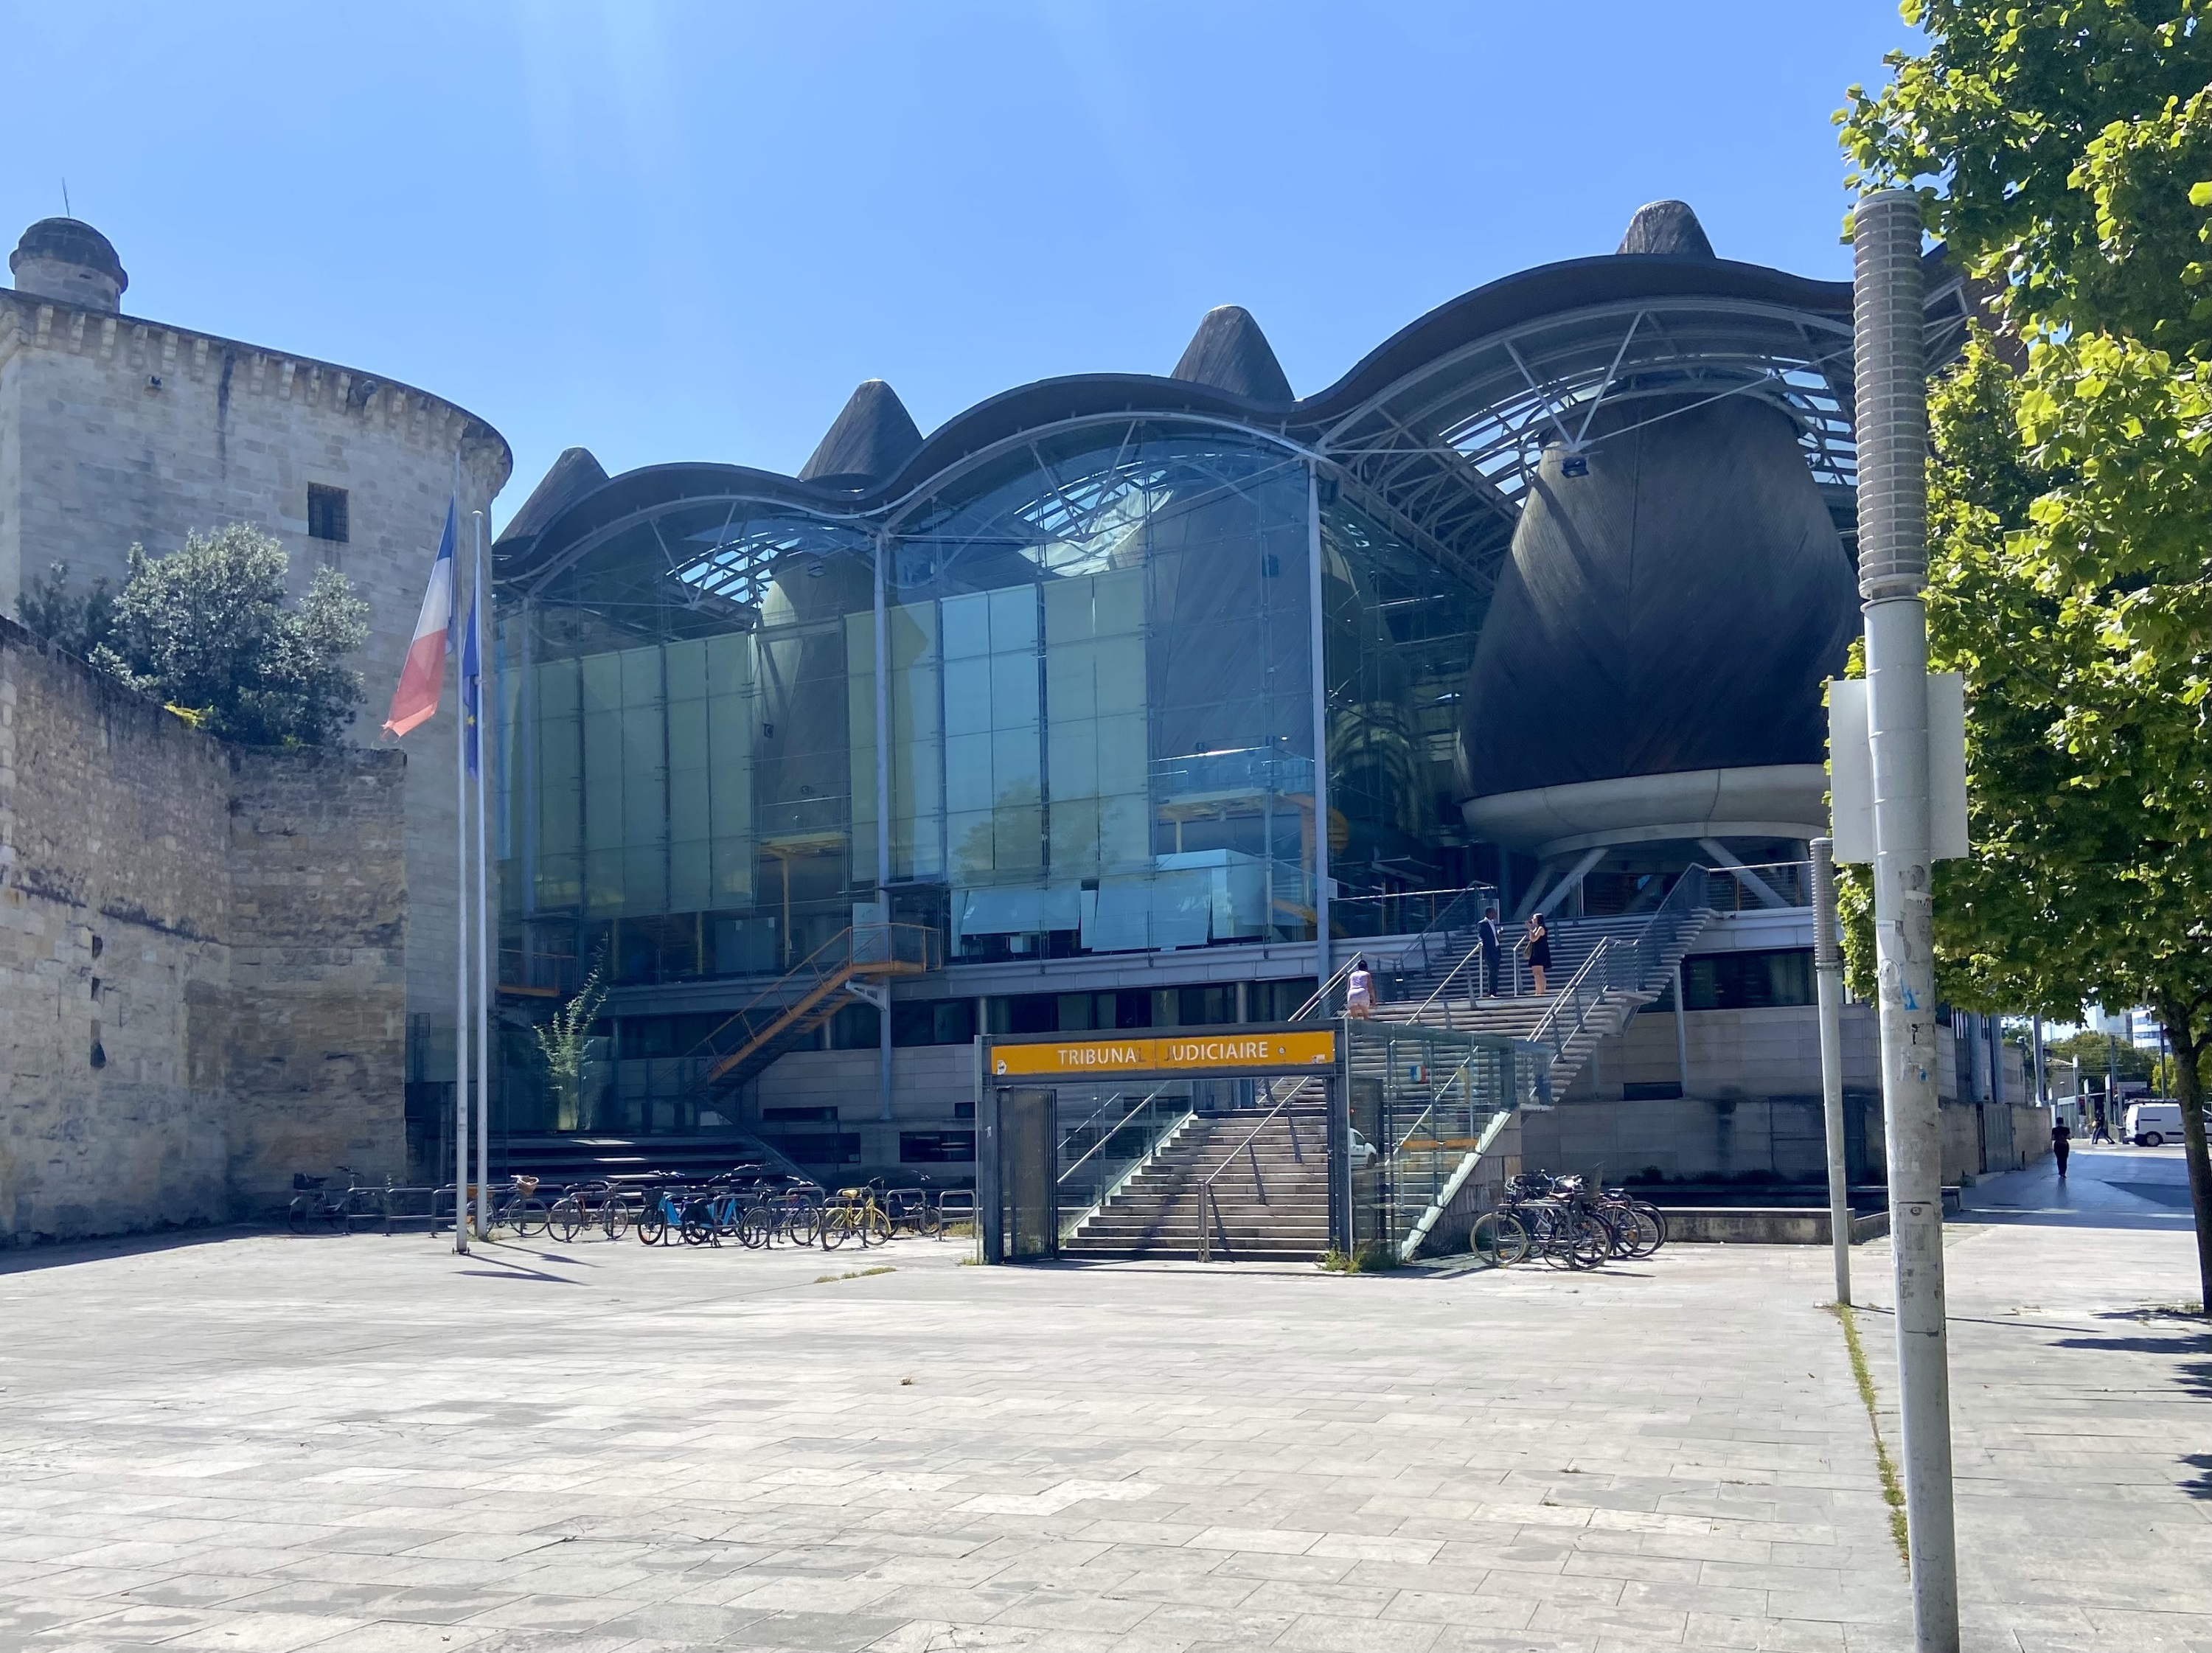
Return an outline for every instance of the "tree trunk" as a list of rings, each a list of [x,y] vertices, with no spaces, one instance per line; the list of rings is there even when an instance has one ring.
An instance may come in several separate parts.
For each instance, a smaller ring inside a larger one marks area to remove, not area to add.
[[[2182,1131],[2195,1223],[2202,1312],[2212,1318],[2212,1152],[2209,1152],[2199,1062],[2207,1043],[2212,1043],[2212,1030],[2199,1024],[2207,1010],[2199,1005],[2196,1015],[2177,1004],[2159,1006],[2160,1014],[2167,1029],[2173,1060],[2173,1096],[2180,1104]]]

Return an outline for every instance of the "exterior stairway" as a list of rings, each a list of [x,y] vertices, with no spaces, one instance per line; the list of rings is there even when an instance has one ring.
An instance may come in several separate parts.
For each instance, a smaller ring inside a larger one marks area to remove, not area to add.
[[[1327,1127],[1319,1084],[1298,1081],[1291,1100],[1275,1112],[1194,1117],[1060,1243],[1069,1258],[1316,1258],[1329,1246]],[[1705,868],[1692,867],[1651,912],[1553,926],[1552,989],[1545,997],[1474,998],[1475,940],[1472,930],[1437,927],[1400,957],[1395,975],[1382,958],[1376,973],[1389,998],[1374,1008],[1373,1019],[1510,1037],[1541,1046],[1549,1059],[1538,1091],[1544,1103],[1565,1091],[1601,1039],[1622,1031],[1636,1011],[1657,998],[1712,915]],[[1410,1260],[1497,1139],[1506,1115],[1498,1115],[1460,1158],[1437,1200],[1401,1244]],[[1331,1017],[1346,971],[1341,971],[1297,1018]],[[1372,1051],[1352,1056],[1353,1071],[1383,1059]],[[1517,926],[1504,936],[1506,957],[1524,933]],[[1201,1212],[1212,1226],[1210,1248],[1201,1238]]]
[[[1452,967],[1436,965],[1400,976],[1392,999],[1375,1007],[1375,1019],[1515,1038],[1540,1046],[1548,1059],[1538,1081],[1536,1106],[1548,1106],[1567,1091],[1600,1041],[1623,1030],[1637,1011],[1658,998],[1712,915],[1705,868],[1688,868],[1656,909],[1642,915],[1553,926],[1553,990],[1540,998],[1479,999],[1473,995],[1476,960],[1471,949]],[[1399,1244],[1401,1258],[1409,1261],[1452,1206],[1498,1138],[1501,1115],[1467,1152]],[[1524,931],[1508,934],[1500,953],[1508,960]],[[1407,988],[1428,989],[1417,998]]]
[[[872,923],[845,929],[776,981],[769,983],[700,1042],[689,1054],[708,1093],[732,1091],[764,1070],[848,1003],[863,1002],[885,1008],[887,980],[894,976],[926,974],[939,963],[936,933],[921,926]]]
[[[1266,1258],[1310,1261],[1328,1249],[1329,1193],[1326,1122],[1318,1085],[1302,1085],[1299,1096],[1272,1117],[1253,1111],[1194,1118],[1060,1245],[1063,1257],[1103,1261],[1141,1257],[1198,1260],[1209,1248],[1200,1241],[1201,1211],[1212,1219],[1211,1257],[1217,1261]],[[1211,1199],[1201,1188],[1212,1176]]]
[[[727,1131],[696,1136],[638,1138],[585,1133],[495,1139],[491,1165],[495,1176],[535,1176],[542,1180],[541,1194],[550,1198],[570,1183],[665,1173],[704,1182],[749,1163],[772,1175],[803,1176],[805,1173],[793,1161],[757,1135]]]
[[[1459,1031],[1496,1035],[1543,1043],[1550,1054],[1546,1099],[1565,1094],[1601,1039],[1622,1032],[1637,1011],[1658,998],[1713,915],[1702,869],[1692,869],[1653,912],[1602,919],[1557,922],[1552,926],[1551,991],[1543,996],[1476,998],[1474,991],[1479,963],[1472,944],[1458,956],[1400,974],[1390,983],[1391,997],[1375,1006],[1374,1018]],[[1503,933],[1501,974],[1508,974],[1526,928],[1516,926]]]

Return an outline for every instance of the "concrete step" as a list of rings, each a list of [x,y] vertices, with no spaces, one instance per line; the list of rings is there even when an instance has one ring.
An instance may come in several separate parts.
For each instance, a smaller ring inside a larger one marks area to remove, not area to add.
[[[1322,1109],[1303,1106],[1271,1117],[1251,1113],[1198,1118],[1083,1225],[1062,1247],[1066,1255],[1088,1256],[1199,1255],[1200,1229],[1212,1233],[1217,1255],[1313,1256],[1327,1247],[1328,1212],[1327,1121]],[[1213,1177],[1208,1195],[1200,1191]]]
[[[1195,1241],[1125,1246],[1092,1246],[1076,1239],[1062,1243],[1061,1255],[1074,1260],[1103,1261],[1155,1260],[1200,1261],[1202,1254]],[[1325,1243],[1297,1242],[1279,1244],[1249,1242],[1231,1244],[1217,1241],[1212,1249],[1212,1261],[1300,1261],[1317,1260],[1328,1249]]]
[[[1325,1237],[1328,1231],[1326,1211],[1301,1217],[1285,1216],[1238,1222],[1227,1217],[1217,1223],[1201,1225],[1194,1212],[1172,1214],[1149,1220],[1107,1221],[1095,1218],[1082,1225],[1079,1233],[1133,1240],[1172,1234],[1194,1235],[1207,1226],[1217,1233],[1226,1232],[1259,1237],[1272,1236]]]
[[[1225,1224],[1264,1226],[1270,1224],[1310,1221],[1325,1224],[1328,1214],[1326,1200],[1267,1206],[1257,1206],[1242,1208],[1221,1207],[1215,1214],[1217,1220]],[[1194,1224],[1201,1208],[1194,1202],[1177,1202],[1164,1206],[1115,1209],[1092,1214],[1084,1226],[1106,1228],[1151,1225],[1176,1223]]]

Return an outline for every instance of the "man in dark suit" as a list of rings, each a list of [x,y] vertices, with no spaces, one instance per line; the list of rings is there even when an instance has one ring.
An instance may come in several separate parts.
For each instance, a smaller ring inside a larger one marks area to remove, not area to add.
[[[1498,990],[1501,935],[1497,907],[1492,906],[1486,909],[1477,928],[1477,938],[1481,957],[1480,997],[1496,997]]]

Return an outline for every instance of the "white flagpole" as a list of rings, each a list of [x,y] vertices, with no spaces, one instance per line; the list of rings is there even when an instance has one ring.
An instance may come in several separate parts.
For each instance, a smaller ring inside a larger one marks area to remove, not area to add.
[[[491,1225],[489,1188],[489,1034],[492,1008],[489,939],[492,920],[488,897],[488,752],[484,730],[491,710],[489,694],[489,592],[485,581],[483,557],[484,513],[472,513],[476,526],[471,588],[477,678],[476,687],[477,710],[473,741],[476,766],[477,856],[476,883],[477,1012],[477,1146],[479,1172],[478,1235],[489,1238]]]
[[[455,757],[457,822],[456,906],[457,938],[455,1107],[455,1200],[454,1212],[455,1252],[469,1255],[469,1064],[470,1002],[467,893],[468,866],[466,755],[467,719],[457,692]],[[454,660],[456,687],[459,690],[461,659]],[[458,612],[458,581],[453,599]]]

